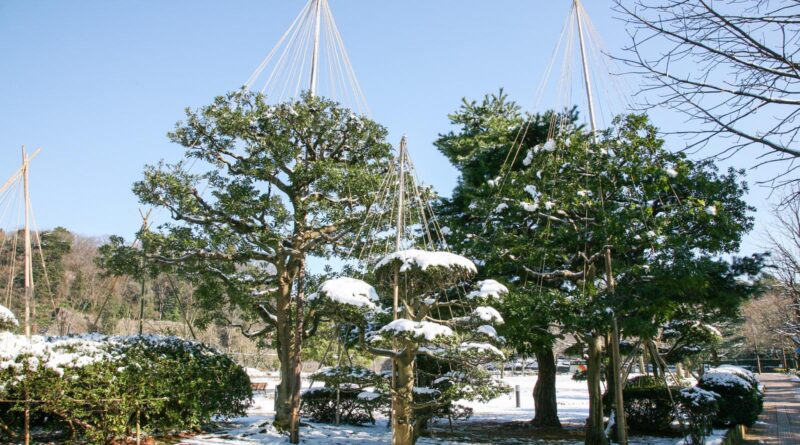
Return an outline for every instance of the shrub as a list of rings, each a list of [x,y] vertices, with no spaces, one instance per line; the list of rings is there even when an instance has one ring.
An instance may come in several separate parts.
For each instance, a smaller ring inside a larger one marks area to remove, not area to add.
[[[701,445],[705,443],[705,438],[711,430],[713,421],[717,414],[718,410],[718,406],[719,394],[696,387],[685,388],[679,392],[678,397],[682,415],[685,421],[685,430],[688,436],[690,445]]]
[[[128,436],[138,419],[145,434],[165,434],[197,428],[215,417],[231,417],[245,414],[251,398],[250,382],[244,370],[227,357],[204,345],[175,338],[161,337],[117,337],[91,336],[54,338],[34,337],[30,342],[23,337],[5,333],[0,335],[0,393],[5,399],[21,401],[0,406],[0,421],[19,431],[25,394],[34,401],[32,417],[35,425],[47,429],[69,430],[74,440],[82,439],[95,443],[106,443]]]
[[[0,305],[0,331],[11,330],[19,326],[19,322],[14,315],[9,309],[2,305]]]
[[[763,407],[763,398],[757,378],[751,372],[735,367],[719,367],[705,373],[698,383],[698,387],[719,394],[719,411],[713,425],[722,427],[740,424],[750,426],[756,421]]]
[[[375,424],[374,412],[382,410],[387,410],[389,405],[388,388],[386,379],[381,375],[359,366],[342,366],[325,368],[312,375],[312,380],[323,382],[326,386],[310,388],[301,395],[302,404],[301,409],[302,414],[317,422],[332,423],[336,421],[337,411],[339,415],[339,422],[354,425],[360,425],[368,423]]]
[[[677,387],[667,387],[663,380],[657,379],[651,376],[638,376],[628,380],[623,393],[626,417],[630,430],[646,433],[663,433],[671,431],[671,424],[676,418],[676,412],[670,392],[674,394],[681,388]],[[604,406],[610,406],[612,394],[606,393],[604,397]]]

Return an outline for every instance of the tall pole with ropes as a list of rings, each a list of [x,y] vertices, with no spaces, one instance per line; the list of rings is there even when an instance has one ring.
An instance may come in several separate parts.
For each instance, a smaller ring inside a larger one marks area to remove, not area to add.
[[[321,8],[323,0],[314,0],[315,2],[314,6],[315,12],[315,29],[313,47],[311,66],[309,91],[312,96],[316,96],[317,78],[318,74],[319,56],[320,31],[321,29]]]
[[[584,39],[583,20],[582,18],[583,12],[582,6],[579,0],[574,0],[573,6],[577,23],[579,42],[586,94],[587,98],[591,129],[593,137],[593,142],[597,143],[596,136],[596,123],[592,87],[587,60],[586,48]]]
[[[402,246],[402,237],[404,230],[404,207],[405,183],[405,154],[407,141],[405,136],[403,136],[400,143],[398,157],[398,179],[397,202],[397,210],[395,246],[395,251],[400,251]],[[393,320],[397,320],[399,315],[400,278],[399,265],[397,265],[394,270],[393,285]],[[392,420],[393,424],[392,445],[404,445],[404,441],[399,438],[397,432],[399,428],[396,424],[399,418],[395,401],[395,397],[392,398]],[[396,384],[397,378],[397,362],[394,357],[392,360],[392,387],[393,391],[397,390]]]
[[[29,175],[28,173],[29,159],[23,145],[22,150],[22,159],[23,163],[22,172],[23,177],[24,211],[24,284],[25,316],[24,325],[25,335],[28,341],[31,342],[31,307],[33,304],[34,293],[32,269],[32,259],[30,229],[30,206],[29,183]],[[29,445],[30,441],[30,404],[28,400],[27,386],[24,394],[26,398],[24,413],[24,441],[25,445]]]
[[[621,356],[619,346],[620,338],[617,317],[614,313],[612,330],[609,341],[612,357],[612,372],[614,391],[615,419],[617,442],[622,445],[627,445],[627,436],[622,383],[620,378],[621,370]],[[597,144],[597,131],[591,79],[587,59],[586,47],[584,38],[583,7],[579,0],[573,0],[573,5],[578,31],[579,42],[585,87],[593,142]],[[617,285],[613,275],[611,246],[606,246],[604,254],[605,262],[606,285],[609,294],[613,294]]]

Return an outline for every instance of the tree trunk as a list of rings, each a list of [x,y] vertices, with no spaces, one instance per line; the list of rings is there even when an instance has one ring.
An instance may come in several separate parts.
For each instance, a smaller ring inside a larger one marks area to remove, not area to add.
[[[412,409],[413,399],[414,369],[415,353],[407,348],[406,351],[395,360],[396,364],[397,372],[393,402],[394,411],[392,414],[392,445],[413,445],[415,441],[413,423],[413,413]]]
[[[297,277],[295,320],[294,348],[292,356],[292,365],[293,381],[291,397],[290,436],[290,443],[294,444],[298,444],[300,440],[299,430],[300,420],[300,401],[302,362],[302,341],[304,329],[304,312],[305,286],[305,261],[300,259]]]
[[[275,414],[274,426],[280,431],[287,431],[290,427],[291,405],[291,392],[293,385],[294,374],[292,372],[291,350],[292,342],[291,324],[289,318],[289,314],[291,291],[291,280],[287,275],[280,279],[278,300],[276,306],[276,338],[278,359],[280,364],[280,373],[281,381],[276,387],[274,406]]]
[[[555,358],[552,346],[548,346],[541,349],[536,349],[536,356],[538,364],[538,377],[533,390],[533,394],[535,409],[535,416],[531,424],[540,427],[561,427],[557,410],[556,380],[557,370]]]
[[[587,445],[607,445],[608,441],[604,429],[604,422],[602,396],[601,381],[601,369],[602,337],[596,334],[591,336],[588,340],[587,381],[589,396],[589,417],[587,421],[585,443]]]

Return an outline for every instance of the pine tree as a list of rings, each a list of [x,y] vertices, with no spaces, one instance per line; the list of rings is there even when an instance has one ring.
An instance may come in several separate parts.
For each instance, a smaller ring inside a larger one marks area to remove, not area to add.
[[[221,321],[239,327],[246,337],[273,341],[279,355],[281,380],[275,398],[276,426],[290,430],[293,442],[299,440],[300,373],[302,340],[315,332],[318,319],[305,305],[307,257],[329,257],[337,254],[339,246],[354,244],[354,234],[365,216],[391,157],[385,128],[329,100],[305,94],[298,100],[270,106],[262,95],[239,91],[215,99],[214,103],[197,111],[187,110],[187,120],[178,124],[170,139],[184,148],[184,161],[147,167],[143,179],[134,185],[134,192],[144,204],[166,209],[174,221],[141,235],[149,259],[166,265],[196,286],[195,297],[204,310],[203,322]]]

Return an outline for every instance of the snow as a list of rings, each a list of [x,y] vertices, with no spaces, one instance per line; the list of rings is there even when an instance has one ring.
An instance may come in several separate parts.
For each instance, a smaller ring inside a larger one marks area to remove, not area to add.
[[[493,326],[489,325],[481,325],[477,330],[478,333],[486,335],[492,338],[498,338],[498,334],[496,330]]]
[[[379,301],[379,297],[374,287],[361,280],[346,277],[342,277],[325,281],[321,286],[319,292],[309,296],[308,301],[314,301],[324,296],[334,302],[372,310],[377,309],[375,302]]]
[[[526,167],[530,166],[532,162],[534,154],[534,150],[529,150],[526,155],[526,156],[523,160],[523,165]]]
[[[383,258],[375,267],[378,268],[385,266],[397,260],[402,262],[400,269],[400,273],[409,271],[414,265],[424,271],[431,267],[440,267],[452,269],[461,269],[466,270],[472,273],[477,273],[477,269],[474,263],[465,257],[448,252],[436,251],[427,251],[416,249],[411,249],[392,253]]]
[[[487,353],[492,354],[499,357],[502,359],[506,356],[496,347],[488,343],[482,343],[467,342],[459,344],[461,349],[476,351],[480,353]]]
[[[712,403],[719,399],[720,395],[715,392],[705,390],[696,386],[694,387],[685,388],[680,391],[682,397],[690,402],[693,406],[698,407],[704,406],[710,403]]]
[[[678,173],[675,169],[671,168],[666,168],[665,171],[667,175],[671,178],[676,178],[678,175]]]
[[[706,206],[705,211],[706,213],[711,216],[717,216],[717,210],[716,206],[712,205],[707,207]]]
[[[363,400],[372,401],[382,397],[382,394],[376,392],[370,391],[363,391],[357,395],[357,399]]]
[[[285,445],[288,441],[287,436],[278,432],[270,424],[273,418],[273,399],[260,395],[256,399],[246,418],[235,419],[219,432],[181,439],[180,443],[187,445]],[[534,404],[532,393],[537,376],[508,376],[501,380],[510,387],[520,386],[521,406],[516,408],[514,391],[502,395],[485,403],[474,401],[459,401],[458,403],[472,408],[475,413],[468,421],[455,421],[453,425],[456,431],[466,423],[493,422],[528,422],[534,417]],[[348,445],[352,444],[391,445],[391,431],[387,426],[388,419],[380,414],[375,425],[357,426],[324,424],[304,421],[301,431],[301,443],[308,445]],[[589,402],[586,382],[573,381],[570,375],[562,374],[557,376],[558,411],[561,422],[565,424],[583,424],[588,415]],[[493,443],[505,445],[531,443],[529,439],[513,438],[474,442],[468,438],[422,437],[417,441],[417,445],[457,445],[473,443]],[[676,445],[682,439],[653,437],[630,436],[630,445]],[[581,439],[535,442],[540,444],[576,445],[583,444]],[[719,444],[725,430],[716,430],[707,440],[706,444]],[[420,388],[416,387],[414,392],[419,394]]]
[[[547,152],[551,152],[555,150],[556,148],[556,143],[554,139],[548,139],[543,146],[542,149]]]
[[[0,304],[0,327],[6,325],[15,326],[19,326],[19,322],[12,312],[6,307]]]
[[[722,338],[722,333],[715,327],[709,324],[702,324],[703,328],[708,331],[715,336],[718,337]]]
[[[705,373],[701,379],[700,384],[708,383],[717,386],[733,388],[737,386],[743,387],[748,391],[752,390],[752,385],[743,378],[737,375],[728,372],[711,370],[711,371]]]
[[[501,213],[507,209],[508,209],[509,205],[505,203],[501,203],[495,208],[494,212],[497,213]]]
[[[545,202],[545,208],[546,210],[550,210],[555,206],[555,202],[549,200]]]
[[[33,370],[43,367],[62,376],[66,368],[78,368],[113,357],[106,349],[106,343],[90,336],[70,338],[47,338],[40,336],[32,336],[30,340],[23,336],[2,332],[0,336],[0,369],[12,368],[16,371]],[[27,356],[26,360],[19,359]]]
[[[537,199],[538,199],[539,195],[538,191],[534,185],[528,185],[524,187],[524,191],[529,194],[532,198]]]
[[[495,308],[487,306],[479,306],[473,310],[472,314],[472,318],[480,320],[486,322],[493,322],[499,324],[503,324],[504,320],[500,314]]]
[[[521,205],[524,210],[532,213],[537,211],[539,207],[538,203],[535,203],[521,202]]]
[[[496,281],[491,279],[476,282],[477,289],[470,292],[466,295],[466,299],[487,299],[491,298],[496,299],[500,299],[509,292],[507,287]]]
[[[248,376],[252,378],[263,378],[268,377],[268,373],[264,371],[260,370],[256,368],[247,367],[246,366],[245,371]]]
[[[442,392],[441,391],[428,387],[420,387],[416,386],[412,388],[412,393],[417,394],[434,395],[434,396],[438,395]]]
[[[436,323],[424,321],[419,322],[405,319],[397,319],[386,325],[379,330],[377,334],[402,335],[400,334],[410,333],[412,337],[419,338],[423,338],[426,340],[431,341],[439,337],[448,337],[453,335],[453,331],[449,327]]]

